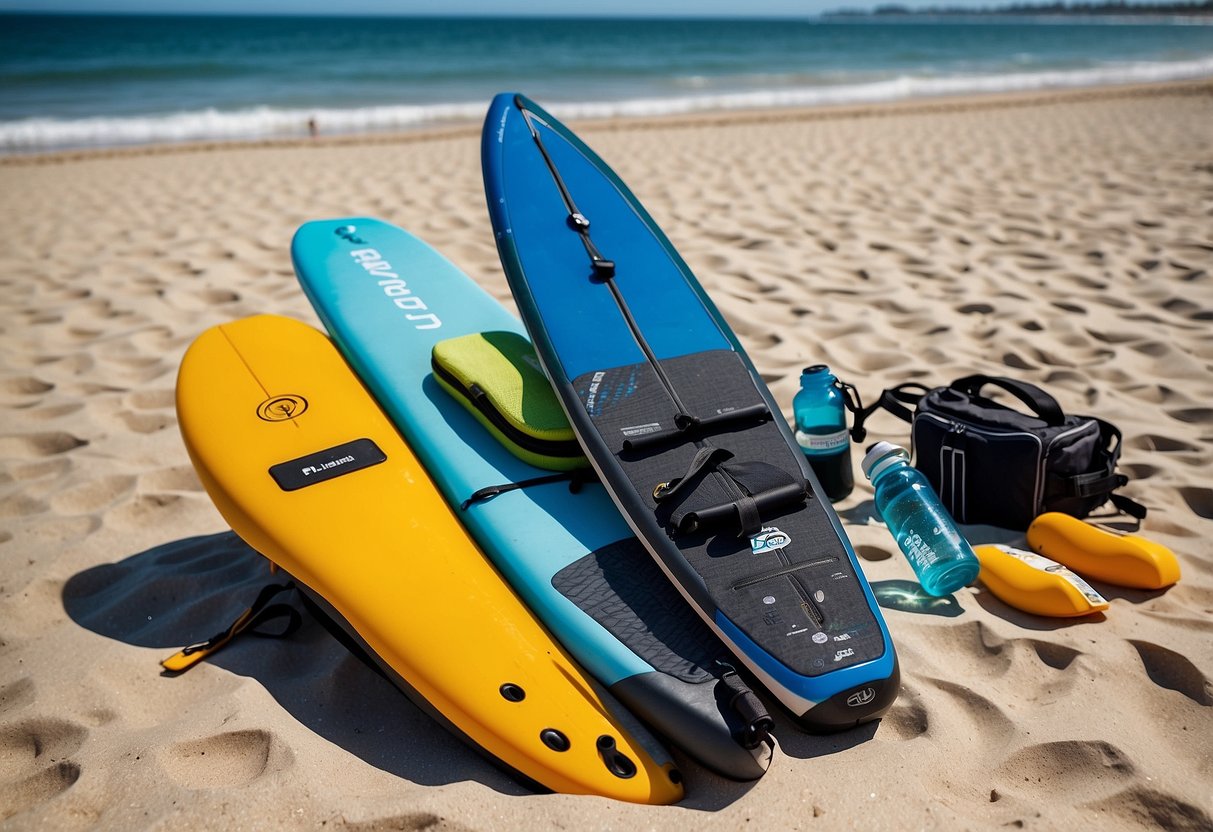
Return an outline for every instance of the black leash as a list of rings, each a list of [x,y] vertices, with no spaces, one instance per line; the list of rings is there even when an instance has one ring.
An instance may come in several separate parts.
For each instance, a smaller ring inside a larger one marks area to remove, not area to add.
[[[698,423],[698,419],[691,414],[680,398],[645,338],[615,282],[615,262],[604,257],[593,241],[590,232],[590,220],[577,207],[557,167],[549,154],[538,130],[532,121],[532,117],[519,97],[515,97],[515,104],[523,118],[559,191],[568,214],[567,223],[579,236],[590,260],[594,277],[607,286],[632,335],[678,410],[675,420],[676,425],[683,429]]]

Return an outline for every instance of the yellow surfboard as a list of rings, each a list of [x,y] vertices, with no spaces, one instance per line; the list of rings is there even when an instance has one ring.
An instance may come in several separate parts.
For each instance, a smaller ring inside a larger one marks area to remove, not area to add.
[[[245,541],[294,577],[373,655],[390,677],[464,737],[523,776],[557,792],[600,795],[632,802],[666,804],[681,799],[680,775],[663,749],[613,701],[609,701],[564,653],[480,553],[408,447],[327,338],[306,324],[277,316],[256,316],[205,331],[185,354],[177,381],[177,410],[183,437],[199,476],[222,515]]]

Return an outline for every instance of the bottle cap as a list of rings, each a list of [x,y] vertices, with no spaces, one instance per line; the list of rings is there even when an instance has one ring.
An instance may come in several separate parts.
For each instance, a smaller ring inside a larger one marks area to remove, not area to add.
[[[899,460],[908,462],[910,457],[908,452],[903,448],[890,442],[881,441],[870,446],[861,463],[861,469],[869,481],[891,464]]]
[[[811,383],[815,385],[832,385],[836,380],[828,365],[822,364],[816,364],[804,368],[801,377],[801,384]]]

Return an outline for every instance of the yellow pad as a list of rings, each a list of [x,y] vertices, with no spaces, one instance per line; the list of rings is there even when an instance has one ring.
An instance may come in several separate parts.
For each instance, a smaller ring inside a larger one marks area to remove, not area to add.
[[[1053,617],[1078,617],[1106,610],[1110,604],[1081,578],[1065,567],[1040,555],[1001,545],[981,545],[973,548],[981,564],[980,579],[987,589],[1006,604],[1032,614]]]
[[[1154,590],[1172,585],[1180,579],[1180,564],[1172,551],[1161,544],[1136,535],[1118,535],[1063,513],[1049,512],[1036,517],[1027,531],[1027,541],[1033,550],[1065,565],[1087,577],[1125,587]]]
[[[258,316],[207,330],[185,354],[178,379],[177,408],[182,432],[198,474],[222,515],[247,542],[306,586],[373,654],[396,683],[419,694],[459,732],[521,774],[557,792],[602,795],[635,802],[670,803],[681,798],[680,776],[662,749],[623,716],[549,636],[479,552],[415,457],[326,337],[302,323],[274,316]],[[617,755],[632,762],[631,773]]]
[[[520,334],[504,331],[468,334],[438,342],[432,349],[432,366],[435,380],[463,406],[512,454],[534,466],[559,471],[590,467],[565,414],[529,342]]]

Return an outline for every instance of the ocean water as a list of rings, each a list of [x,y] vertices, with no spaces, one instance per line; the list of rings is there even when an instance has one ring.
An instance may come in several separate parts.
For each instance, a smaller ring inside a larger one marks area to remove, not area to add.
[[[790,21],[66,16],[0,15],[0,152],[216,139],[306,136],[310,119],[323,134],[395,130],[437,124],[479,122],[493,93],[509,89],[525,92],[562,117],[598,117],[879,101],[945,95],[1213,77],[1213,25],[1014,20],[950,21]]]

